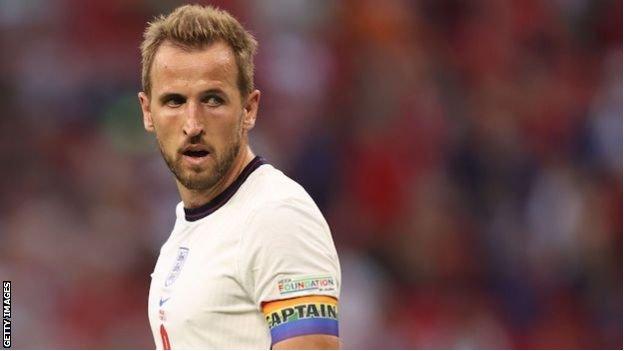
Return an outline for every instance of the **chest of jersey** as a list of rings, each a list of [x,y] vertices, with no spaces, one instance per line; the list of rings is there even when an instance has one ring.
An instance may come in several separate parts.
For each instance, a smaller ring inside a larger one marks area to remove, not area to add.
[[[190,348],[212,346],[216,348],[263,347],[270,342],[266,325],[264,319],[240,281],[237,261],[239,245],[240,229],[223,223],[216,217],[176,226],[170,238],[162,248],[153,274],[150,288],[149,305],[150,322],[154,333],[161,336],[161,340],[155,337],[156,345],[164,348],[168,342],[172,348]]]

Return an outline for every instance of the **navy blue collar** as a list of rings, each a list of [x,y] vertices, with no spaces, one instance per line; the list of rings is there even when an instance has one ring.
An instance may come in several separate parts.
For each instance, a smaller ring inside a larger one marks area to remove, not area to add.
[[[260,156],[256,156],[253,160],[248,163],[234,182],[228,186],[225,190],[206,204],[195,208],[190,209],[184,208],[185,218],[188,221],[196,221],[205,217],[216,211],[226,203],[237,191],[253,171],[267,162]]]

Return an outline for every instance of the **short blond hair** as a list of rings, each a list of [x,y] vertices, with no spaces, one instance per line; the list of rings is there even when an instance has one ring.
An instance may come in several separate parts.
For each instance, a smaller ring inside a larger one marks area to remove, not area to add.
[[[177,8],[167,16],[161,15],[149,23],[143,35],[144,39],[141,45],[142,65],[142,84],[144,92],[150,96],[151,84],[150,74],[155,55],[158,49],[165,41],[189,49],[199,49],[218,41],[223,41],[231,47],[234,53],[238,69],[238,79],[237,84],[242,96],[246,96],[253,91],[254,87],[253,79],[254,71],[253,57],[257,49],[257,43],[252,34],[245,30],[237,20],[227,12],[211,6],[191,5],[186,5]]]

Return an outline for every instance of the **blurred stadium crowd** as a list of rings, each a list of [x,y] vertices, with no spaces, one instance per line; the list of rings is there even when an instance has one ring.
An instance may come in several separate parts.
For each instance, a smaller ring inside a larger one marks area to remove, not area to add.
[[[345,348],[622,348],[622,2],[582,0],[474,1],[315,1],[259,0],[211,2],[235,14],[259,39],[256,84],[263,92],[258,122],[251,136],[254,150],[306,187],[329,221],[342,263],[341,333]],[[0,277],[13,281],[13,335],[15,348],[154,348],[147,320],[147,290],[158,250],[172,228],[177,192],[152,138],[143,131],[136,94],[140,89],[140,58],[138,47],[146,21],[181,4],[177,1],[30,1],[0,0],[0,157],[4,182],[0,186]]]

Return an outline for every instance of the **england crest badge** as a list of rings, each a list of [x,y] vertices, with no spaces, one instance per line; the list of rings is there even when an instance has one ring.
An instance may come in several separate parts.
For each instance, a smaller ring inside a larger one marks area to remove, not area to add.
[[[174,264],[170,272],[165,281],[165,287],[171,286],[176,280],[180,274],[181,271],[187,258],[189,253],[189,249],[184,247],[179,247]]]

